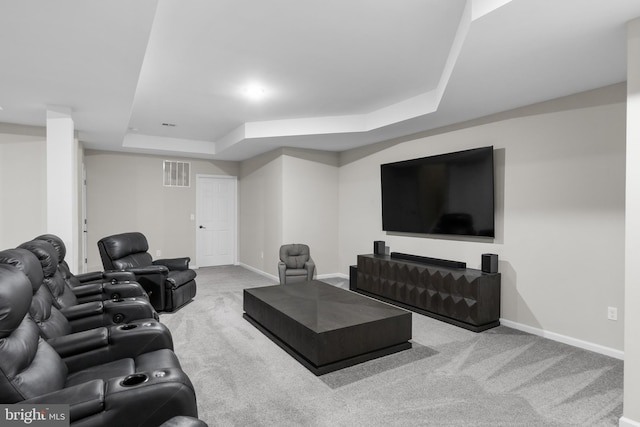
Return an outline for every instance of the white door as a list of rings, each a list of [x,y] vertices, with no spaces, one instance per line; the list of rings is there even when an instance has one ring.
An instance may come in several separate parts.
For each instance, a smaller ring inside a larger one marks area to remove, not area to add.
[[[236,241],[237,237],[236,220],[237,178],[233,177],[206,175],[196,175],[196,237],[197,241],[196,256],[196,262],[198,267],[235,264],[236,260]]]

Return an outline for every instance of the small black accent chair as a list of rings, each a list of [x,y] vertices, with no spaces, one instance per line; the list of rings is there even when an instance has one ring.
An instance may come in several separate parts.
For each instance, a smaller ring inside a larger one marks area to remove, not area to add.
[[[315,268],[315,264],[310,255],[310,250],[308,245],[304,244],[286,244],[281,246],[279,253],[280,260],[278,266],[280,284],[288,284],[298,282],[309,281],[313,279]]]
[[[101,238],[98,242],[98,247],[102,262],[105,270],[116,270],[133,272],[137,280],[149,295],[151,303],[157,311],[175,311],[192,300],[196,293],[195,271],[189,269],[190,257],[167,259],[160,259],[153,261],[152,257],[148,252],[149,247],[146,237],[140,232],[129,232]]]

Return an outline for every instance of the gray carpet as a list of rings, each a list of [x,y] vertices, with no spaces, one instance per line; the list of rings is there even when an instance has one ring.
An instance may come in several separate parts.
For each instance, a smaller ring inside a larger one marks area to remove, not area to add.
[[[275,284],[268,279],[239,266],[225,266],[198,269],[198,293],[194,301],[177,312],[161,314],[161,319],[172,331],[177,355],[196,388],[200,417],[211,426],[579,426],[617,426],[622,413],[623,362],[618,360],[501,326],[478,334],[414,313],[412,349],[318,377],[311,373],[242,318],[242,289]],[[346,289],[346,280],[335,278],[323,281]]]

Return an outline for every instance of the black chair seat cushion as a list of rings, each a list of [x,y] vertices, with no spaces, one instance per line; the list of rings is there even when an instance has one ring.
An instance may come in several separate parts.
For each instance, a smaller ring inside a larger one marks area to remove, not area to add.
[[[196,275],[194,270],[189,269],[189,270],[170,271],[166,281],[167,285],[174,289],[178,288],[182,286],[195,279]]]
[[[286,275],[289,276],[307,276],[308,273],[306,269],[287,269],[286,271]]]

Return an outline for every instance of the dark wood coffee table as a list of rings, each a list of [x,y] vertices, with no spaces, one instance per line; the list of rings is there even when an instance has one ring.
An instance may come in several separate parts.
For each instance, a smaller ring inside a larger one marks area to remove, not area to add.
[[[319,281],[244,289],[244,317],[262,332],[316,375],[320,375],[362,362],[411,348],[412,321],[410,312]]]

